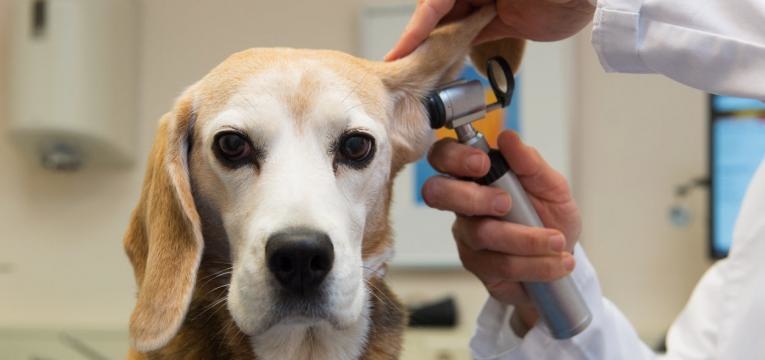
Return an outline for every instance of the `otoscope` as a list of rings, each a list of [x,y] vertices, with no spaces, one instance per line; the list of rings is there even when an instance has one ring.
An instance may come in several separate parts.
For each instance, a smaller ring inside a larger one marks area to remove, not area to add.
[[[488,112],[509,106],[512,98],[515,83],[512,71],[506,60],[501,57],[493,57],[487,61],[487,75],[492,89],[497,99],[495,103],[486,106],[484,88],[479,80],[458,80],[435,90],[422,100],[428,112],[431,126],[435,130],[444,127],[455,130],[459,142],[481,150],[488,154],[491,162],[491,168],[485,176],[472,180],[480,184],[502,189],[508,193],[512,200],[512,209],[502,219],[513,223],[536,227],[544,226],[517,177],[512,171],[498,150],[490,148],[483,134],[475,130],[472,125],[474,121],[484,118]],[[591,321],[592,316],[581,294],[570,276],[550,282],[526,282],[522,285],[530,297],[553,336],[558,339],[567,339],[579,333],[587,327]]]

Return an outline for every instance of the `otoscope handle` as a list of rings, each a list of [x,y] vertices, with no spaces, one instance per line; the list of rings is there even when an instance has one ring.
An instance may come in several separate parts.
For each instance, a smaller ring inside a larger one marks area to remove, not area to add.
[[[591,323],[592,316],[581,294],[570,276],[565,277],[551,282],[524,282],[523,286],[535,305],[543,320],[551,331],[553,337],[557,339],[567,339],[583,331]],[[492,164],[491,169],[487,175],[474,181],[482,184],[501,189],[507,192],[512,200],[512,206],[510,212],[502,218],[503,220],[532,227],[545,227],[517,177],[511,170],[498,150],[490,149],[488,153]],[[481,135],[479,140],[468,145],[487,151],[488,147]]]

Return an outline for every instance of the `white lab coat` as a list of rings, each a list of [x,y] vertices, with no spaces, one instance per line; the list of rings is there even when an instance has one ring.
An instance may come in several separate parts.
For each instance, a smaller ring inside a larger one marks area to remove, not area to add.
[[[685,84],[714,93],[765,99],[765,0],[599,0],[594,22],[592,41],[603,67],[608,71],[639,73],[659,73]],[[686,306],[669,330],[667,341],[668,351],[663,359],[765,359],[765,161],[755,176],[745,198],[733,235],[734,240],[728,257],[712,266],[701,279]],[[650,359],[659,358],[639,338],[629,322],[614,305],[602,296],[595,271],[578,245],[575,254],[577,266],[572,275],[593,314],[593,321],[587,329],[571,339],[561,341],[553,339],[544,325],[538,324],[521,339],[514,334],[509,325],[512,308],[489,298],[479,316],[476,333],[471,341],[471,349],[476,359],[556,359]]]

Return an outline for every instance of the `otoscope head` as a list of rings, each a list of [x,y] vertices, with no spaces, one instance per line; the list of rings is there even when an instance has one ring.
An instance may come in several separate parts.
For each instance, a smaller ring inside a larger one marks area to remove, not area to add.
[[[485,102],[485,89],[479,80],[460,80],[447,84],[427,95],[422,101],[429,117],[431,128],[436,129],[444,127],[454,129],[471,123],[476,120],[484,118],[487,112],[502,107],[509,106],[514,88],[514,80],[512,72],[507,62],[502,57],[495,57],[488,60],[487,67],[487,73],[491,87],[497,99],[497,103],[487,106]]]
[[[435,129],[443,127],[451,129],[467,124],[484,117],[486,113],[485,94],[483,86],[478,80],[460,80],[444,86],[431,93],[423,99],[423,103],[428,113],[431,127]]]

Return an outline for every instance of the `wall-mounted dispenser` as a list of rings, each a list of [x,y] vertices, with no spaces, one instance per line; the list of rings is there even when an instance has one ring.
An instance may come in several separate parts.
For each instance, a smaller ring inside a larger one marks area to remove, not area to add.
[[[134,0],[14,0],[9,18],[11,22],[9,92],[7,102],[9,110],[9,128],[11,140],[46,167],[54,169],[76,169],[85,164],[97,166],[130,164],[133,159],[137,121],[137,6]]]

